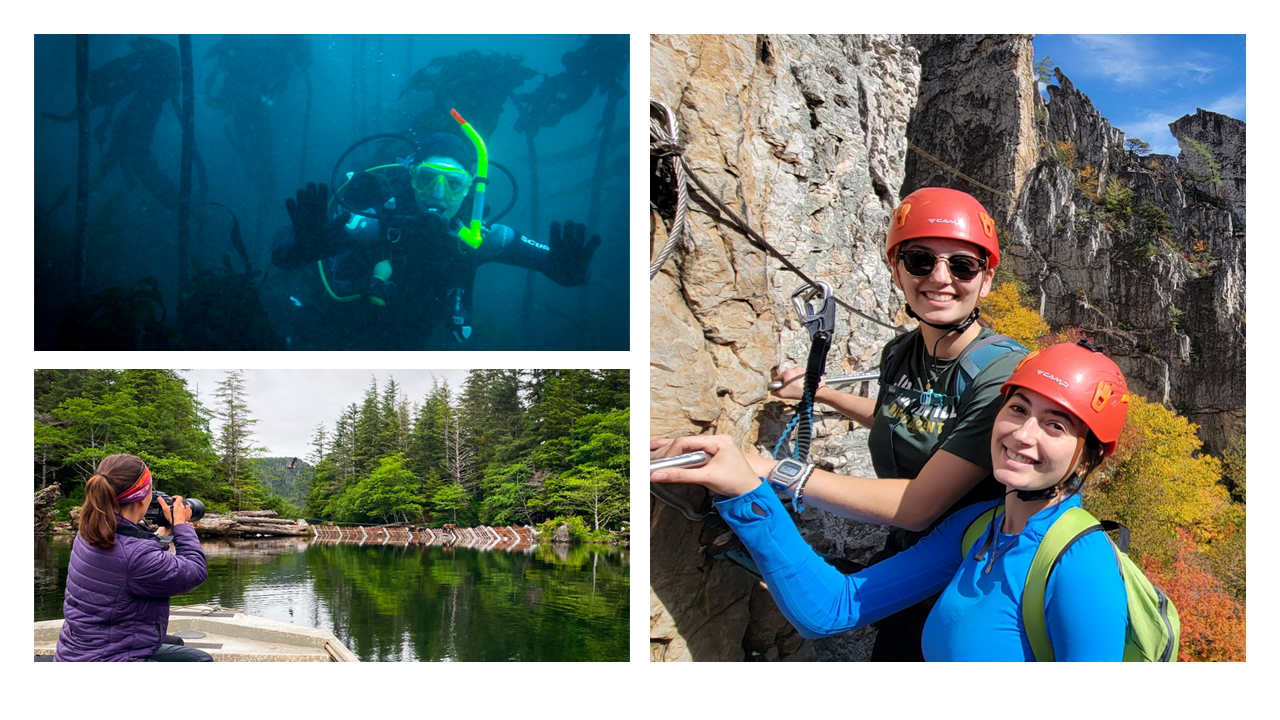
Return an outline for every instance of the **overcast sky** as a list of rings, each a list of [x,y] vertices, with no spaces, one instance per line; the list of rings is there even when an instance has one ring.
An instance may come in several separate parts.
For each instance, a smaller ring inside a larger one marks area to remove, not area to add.
[[[249,415],[258,420],[254,428],[254,445],[267,447],[266,456],[305,457],[312,449],[308,446],[315,424],[322,422],[330,433],[343,409],[352,403],[360,403],[372,377],[376,377],[380,393],[389,377],[394,377],[411,403],[421,403],[431,388],[433,376],[448,384],[455,393],[461,390],[467,370],[247,370],[244,374]],[[214,393],[218,383],[226,378],[227,370],[181,370],[181,374],[187,381],[189,388],[206,407],[212,408],[215,403]],[[217,431],[216,418],[212,428]]]

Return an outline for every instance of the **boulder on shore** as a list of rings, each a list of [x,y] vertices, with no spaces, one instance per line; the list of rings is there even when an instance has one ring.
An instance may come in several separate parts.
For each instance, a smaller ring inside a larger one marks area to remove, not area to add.
[[[562,524],[557,527],[553,533],[552,538],[553,543],[567,543],[571,542],[570,532],[567,524]]]
[[[36,533],[43,533],[48,532],[56,516],[55,503],[62,497],[59,488],[56,484],[47,487],[36,493],[34,497],[34,529]]]

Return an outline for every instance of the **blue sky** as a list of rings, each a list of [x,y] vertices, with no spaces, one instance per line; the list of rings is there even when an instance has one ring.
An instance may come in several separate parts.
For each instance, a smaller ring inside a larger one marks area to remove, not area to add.
[[[1150,143],[1152,151],[1176,156],[1179,150],[1167,124],[1201,108],[1245,121],[1245,35],[1037,35],[1033,42],[1037,61],[1047,54],[1078,89],[1089,97],[1102,116],[1129,138],[1140,138]]]

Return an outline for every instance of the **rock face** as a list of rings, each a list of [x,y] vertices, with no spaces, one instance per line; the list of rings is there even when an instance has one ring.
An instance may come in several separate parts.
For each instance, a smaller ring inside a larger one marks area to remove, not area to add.
[[[910,40],[920,53],[922,68],[919,94],[906,134],[917,150],[907,156],[903,195],[920,187],[943,186],[963,190],[977,197],[996,218],[1004,217],[1039,158],[1035,129],[1037,109],[1043,114],[1043,103],[1035,87],[1034,58],[1030,35],[999,36],[979,35],[912,35]]]
[[[1004,243],[1016,274],[1038,295],[1043,316],[1053,327],[1076,326],[1101,345],[1125,372],[1131,389],[1153,401],[1165,403],[1198,424],[1207,452],[1221,453],[1233,437],[1243,434],[1245,401],[1244,122],[1201,110],[1170,124],[1183,149],[1178,159],[1160,155],[1138,156],[1124,148],[1125,135],[1099,116],[1088,99],[1058,70],[1058,85],[1049,87],[1048,121],[1041,161],[1024,185]],[[1209,157],[1221,168],[1209,170]]]
[[[881,256],[888,218],[901,190],[907,149],[905,132],[919,84],[919,57],[902,36],[660,36],[651,36],[651,96],[676,112],[688,163],[727,202],[804,272],[830,283],[837,295],[868,315],[893,323],[902,306]],[[719,431],[770,450],[787,417],[785,404],[769,401],[766,385],[770,371],[783,363],[804,364],[810,339],[790,308],[790,295],[804,283],[736,232],[714,222],[705,212],[689,212],[685,243],[651,284],[651,434],[661,436]],[[730,563],[704,555],[703,528],[662,503],[651,503],[651,657],[663,660],[734,660],[752,656],[794,660],[818,656],[818,649],[800,639],[753,580]],[[894,331],[840,312],[829,364],[831,372],[875,369],[879,350]],[[814,450],[830,468],[868,467],[864,431],[854,431],[837,415],[824,415]],[[806,518],[804,532],[815,545],[852,550],[846,540],[848,522]],[[704,510],[710,503],[697,488],[676,490]],[[882,544],[882,535],[862,542]]]
[[[566,524],[562,524],[557,527],[553,533],[552,539],[553,543],[568,544],[571,540],[570,530]]]
[[[1205,147],[1220,167],[1217,183],[1203,154],[1184,139],[1181,157],[1135,155],[1124,148],[1124,138],[1061,73],[1046,104],[1036,90],[1030,36],[681,36],[651,35],[651,97],[675,112],[687,163],[718,195],[788,259],[866,315],[900,326],[906,317],[881,255],[889,215],[899,197],[920,186],[943,185],[971,192],[995,215],[1008,265],[1025,282],[1053,327],[1081,326],[1122,365],[1135,391],[1177,407],[1201,426],[1208,448],[1218,450],[1244,427],[1244,123],[1200,111],[1171,125],[1173,132]],[[772,368],[805,362],[810,341],[789,303],[801,280],[731,227],[716,222],[717,210],[691,196],[684,240],[651,284],[651,436],[723,432],[760,451],[770,450],[790,416],[790,405],[769,399],[765,384]],[[816,642],[801,641],[757,582],[711,552],[726,529],[710,521],[693,522],[664,503],[651,503],[651,656],[653,660],[867,659],[874,628]],[[820,551],[862,563],[883,545],[883,529],[842,520],[815,510],[803,514],[800,532]],[[879,351],[895,332],[840,309],[827,374],[875,370]],[[845,474],[874,476],[866,451],[866,433],[834,413],[823,413],[815,429],[813,460]],[[670,173],[662,160],[651,186],[654,245],[662,245],[675,203]],[[673,489],[698,513],[710,509],[710,499],[697,487]],[[1104,199],[1113,179],[1132,191],[1128,212]]]
[[[49,532],[56,516],[55,504],[61,497],[61,492],[56,484],[35,493],[34,500],[34,532],[39,533]]]

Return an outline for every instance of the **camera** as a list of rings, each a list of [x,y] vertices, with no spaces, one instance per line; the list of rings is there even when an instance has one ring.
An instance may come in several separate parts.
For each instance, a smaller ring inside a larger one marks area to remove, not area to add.
[[[162,498],[172,511],[174,501],[172,497],[157,490],[153,494],[150,504],[144,516],[144,520],[151,526],[160,527],[172,527],[171,521],[166,518],[160,504]],[[205,513],[205,507],[200,500],[192,498],[184,498],[181,503],[192,510],[189,522],[193,523],[199,521]]]

